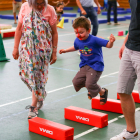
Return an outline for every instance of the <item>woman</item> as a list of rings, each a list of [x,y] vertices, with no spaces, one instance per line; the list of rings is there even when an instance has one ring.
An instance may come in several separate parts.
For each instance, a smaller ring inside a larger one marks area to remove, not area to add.
[[[47,81],[48,69],[49,63],[52,64],[56,62],[57,58],[56,54],[57,50],[58,36],[56,23],[57,21],[57,16],[53,7],[48,4],[47,0],[28,0],[28,2],[26,2],[22,5],[18,18],[19,20],[15,34],[15,40],[13,54],[14,59],[18,59],[19,57],[19,66],[20,70],[19,74],[23,82],[26,83],[29,88],[32,92],[32,101],[31,106],[29,106],[25,107],[30,109],[28,116],[28,119],[30,119],[37,116],[38,112],[38,108],[39,109],[43,106],[43,101],[47,95],[45,89],[45,85]],[[20,52],[19,49],[20,38],[21,39],[21,43]]]

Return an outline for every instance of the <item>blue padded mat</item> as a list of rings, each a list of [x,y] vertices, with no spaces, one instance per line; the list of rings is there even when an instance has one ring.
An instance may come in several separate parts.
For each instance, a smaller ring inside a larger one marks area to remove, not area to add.
[[[119,17],[118,15],[117,20],[120,21],[125,21],[127,19],[124,17]],[[114,17],[111,17],[111,21],[114,21]]]
[[[73,10],[73,7],[64,7],[63,10]]]
[[[121,10],[117,10],[117,14],[127,14],[127,11]],[[102,11],[102,15],[107,15],[107,11],[103,12]],[[111,15],[114,15],[114,13],[115,12],[111,11]]]
[[[99,18],[98,20],[99,24],[107,23],[107,19],[103,19]]]
[[[127,19],[130,20],[131,19],[131,15],[130,15],[123,16]]]
[[[14,20],[14,16],[12,15],[0,15],[0,18],[3,19],[7,19]],[[16,16],[16,19],[18,19],[18,16]]]
[[[69,21],[69,19],[64,19],[64,23],[68,23]],[[61,21],[62,17],[61,19],[58,21]]]
[[[102,18],[98,19],[99,24],[107,23],[107,19],[100,19]],[[72,22],[73,24],[73,19]],[[92,24],[92,23],[91,22],[91,24]]]
[[[74,13],[65,13],[61,15],[63,16],[61,17],[76,17],[78,15]]]
[[[131,9],[126,9],[127,13],[131,13]]]

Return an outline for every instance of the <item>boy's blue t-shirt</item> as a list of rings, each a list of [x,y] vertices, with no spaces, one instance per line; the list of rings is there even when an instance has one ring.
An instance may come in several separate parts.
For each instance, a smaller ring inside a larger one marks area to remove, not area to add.
[[[92,68],[97,71],[103,71],[104,67],[104,64],[102,51],[102,47],[106,47],[106,46],[108,42],[109,41],[101,38],[99,38],[97,37],[89,34],[89,37],[85,40],[80,40],[77,38],[76,38],[74,43],[74,47],[77,51],[78,49],[81,54],[80,57],[81,61],[79,65],[80,68],[86,65],[90,66]]]

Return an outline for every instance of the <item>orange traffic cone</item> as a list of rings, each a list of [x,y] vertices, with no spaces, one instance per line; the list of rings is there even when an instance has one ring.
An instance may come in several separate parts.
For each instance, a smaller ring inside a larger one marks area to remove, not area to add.
[[[64,27],[63,28],[64,20],[64,16],[58,24],[57,23],[57,27],[58,27],[63,29]]]

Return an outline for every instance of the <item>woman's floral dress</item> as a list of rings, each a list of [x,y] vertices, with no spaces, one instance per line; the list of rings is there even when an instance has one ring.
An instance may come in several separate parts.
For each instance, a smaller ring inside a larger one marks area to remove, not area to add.
[[[52,47],[52,38],[51,29],[49,24],[42,15],[41,13],[32,10],[32,12],[25,16],[23,20],[22,35],[21,40],[21,44],[19,60],[19,66],[20,70],[19,74],[23,82],[26,83],[30,90],[35,92],[35,94],[39,101],[42,101],[46,96],[45,85],[48,79],[48,70],[49,62],[51,57]]]

